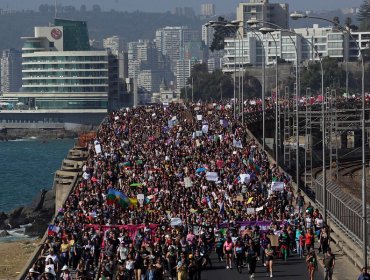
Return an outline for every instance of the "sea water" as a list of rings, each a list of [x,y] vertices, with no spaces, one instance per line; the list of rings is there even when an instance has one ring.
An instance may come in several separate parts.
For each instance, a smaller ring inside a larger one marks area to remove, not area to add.
[[[0,141],[0,211],[8,212],[17,207],[26,205],[32,202],[33,198],[43,189],[51,189],[53,184],[54,172],[59,169],[63,160],[67,155],[69,150],[74,146],[75,140],[71,139],[40,140],[36,138],[22,139],[11,141]]]

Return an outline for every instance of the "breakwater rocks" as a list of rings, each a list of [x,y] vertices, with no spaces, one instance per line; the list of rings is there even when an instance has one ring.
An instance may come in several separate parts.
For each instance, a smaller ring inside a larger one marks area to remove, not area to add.
[[[69,130],[61,129],[34,129],[30,128],[26,129],[9,129],[3,128],[1,129],[0,130],[0,141],[6,141],[27,138],[35,137],[43,139],[55,139],[74,138],[78,137],[78,132]]]
[[[53,190],[45,191],[47,190],[42,190],[34,199],[32,203],[28,206],[23,207],[19,207],[8,213],[0,212],[0,230],[9,230],[13,229],[18,228],[22,225],[31,224],[25,228],[25,235],[32,237],[39,237],[43,235],[46,229],[48,224],[51,220],[53,216],[55,207],[55,191]]]

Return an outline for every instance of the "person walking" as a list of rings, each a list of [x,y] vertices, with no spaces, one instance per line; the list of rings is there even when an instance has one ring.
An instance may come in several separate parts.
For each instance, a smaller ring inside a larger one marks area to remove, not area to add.
[[[267,276],[270,276],[271,279],[273,276],[273,272],[272,274],[273,268],[273,262],[274,252],[273,248],[272,248],[270,243],[268,243],[267,247],[264,252],[266,256],[266,262]]]
[[[309,280],[314,280],[314,275],[315,271],[317,268],[317,258],[314,249],[310,249],[310,250],[306,258],[307,269],[308,271],[309,276]]]
[[[223,246],[225,242],[225,239],[223,235],[224,234],[220,234],[219,238],[217,239],[215,248],[218,258],[219,262],[223,261],[224,254],[223,250]]]
[[[226,257],[226,269],[232,269],[232,256],[234,245],[230,236],[228,236],[226,241],[225,242],[223,246],[224,254]]]
[[[235,244],[234,251],[234,257],[235,255],[237,269],[239,273],[242,273],[242,269],[243,261],[245,253],[243,245],[240,241],[241,240],[237,240]]]
[[[328,231],[326,227],[323,227],[321,231],[319,237],[319,239],[320,247],[325,258],[325,256],[330,244],[330,239]]]
[[[361,273],[358,278],[358,280],[370,280],[370,275],[367,271],[367,268],[365,267],[363,267],[361,271]]]
[[[325,280],[332,280],[333,271],[335,266],[335,256],[332,252],[330,247],[328,247],[323,260],[323,264],[325,269]]]
[[[250,278],[253,279],[255,275],[254,275],[255,273],[257,261],[258,254],[253,241],[254,240],[250,239],[247,251],[247,262],[249,266],[249,270]]]

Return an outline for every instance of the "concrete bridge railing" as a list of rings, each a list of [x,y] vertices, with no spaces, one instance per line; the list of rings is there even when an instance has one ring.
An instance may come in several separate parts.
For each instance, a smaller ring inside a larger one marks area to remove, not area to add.
[[[70,150],[68,154],[67,159],[63,160],[61,168],[55,174],[53,187],[55,190],[55,214],[57,214],[58,210],[62,207],[68,198],[72,190],[79,184],[81,177],[83,163],[87,158],[87,152],[80,147],[75,147]],[[17,279],[22,280],[26,278],[29,270],[39,257],[43,248],[42,243],[43,245],[48,237],[48,232],[46,231],[42,238],[40,242],[40,246],[36,248],[20,274]],[[78,161],[73,160],[74,157],[78,157]],[[51,223],[54,219],[54,216],[51,221]]]

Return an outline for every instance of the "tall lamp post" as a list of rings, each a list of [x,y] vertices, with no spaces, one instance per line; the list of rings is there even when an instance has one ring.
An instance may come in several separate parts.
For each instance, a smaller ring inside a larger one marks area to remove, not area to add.
[[[361,61],[362,71],[361,87],[362,105],[362,166],[362,208],[363,230],[363,266],[367,267],[368,263],[367,258],[367,234],[368,236],[367,220],[366,193],[366,158],[365,149],[366,145],[365,136],[366,125],[365,114],[365,82],[365,72],[363,54],[360,46],[349,31],[333,21],[325,18],[313,16],[309,16],[305,14],[294,13],[289,16],[295,20],[306,18],[316,19],[326,21],[338,27],[342,33],[347,33],[354,42],[355,42],[358,49]],[[323,170],[325,170],[325,165]]]
[[[296,54],[296,117],[296,123],[297,127],[296,136],[296,179],[297,187],[299,187],[299,95],[300,97],[299,90],[299,61],[297,44],[296,44],[291,36],[289,36],[293,43],[295,48]],[[253,20],[249,20],[246,22],[250,25],[255,25],[259,23],[268,24],[268,25],[276,27],[278,29],[268,28],[261,28],[263,32],[285,31],[290,34],[300,35],[288,30],[284,29],[280,26],[274,23],[266,21]]]
[[[278,166],[279,162],[279,157],[278,136],[278,130],[279,120],[278,122],[279,114],[279,100],[278,79],[278,51],[277,42],[274,36],[270,34],[274,31],[269,28],[262,28],[258,29],[264,34],[269,33],[273,39],[275,46],[275,86],[276,90],[275,95],[275,103],[276,101],[275,108],[275,160]]]
[[[265,109],[265,83],[266,77],[265,58],[266,54],[265,49],[265,45],[263,39],[256,31],[259,31],[254,29],[248,29],[252,32],[258,37],[262,45],[262,91],[261,95],[262,103],[262,147],[264,151],[265,149],[265,134],[266,130]],[[232,25],[240,27],[239,25],[240,23],[244,24],[244,21],[239,21],[235,20],[237,21],[231,21]],[[248,23],[249,24],[247,20],[246,23]]]
[[[262,77],[263,81],[262,86],[262,100],[263,122],[263,134],[262,139],[263,145],[263,149],[265,149],[265,113],[264,115],[265,109],[264,93],[265,91],[265,76],[266,78],[265,71],[265,62],[263,59],[262,68]],[[237,28],[238,31],[237,31],[242,40],[242,65],[243,69],[242,78],[242,91],[241,102],[242,120],[243,125],[244,123],[244,46],[243,48],[244,40],[244,35],[243,37]],[[248,31],[250,31],[256,35],[262,44],[263,49],[263,57],[265,57],[265,48],[263,44],[263,39],[258,32],[260,30],[256,30],[252,28],[249,28]],[[225,26],[236,27],[240,27],[239,23],[243,23],[243,21],[240,21],[234,20]]]

